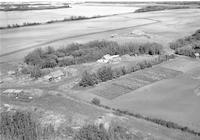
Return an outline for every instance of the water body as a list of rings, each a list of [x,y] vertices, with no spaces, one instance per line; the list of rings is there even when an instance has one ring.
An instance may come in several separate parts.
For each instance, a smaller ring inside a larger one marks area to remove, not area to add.
[[[133,12],[139,8],[140,7],[133,7],[121,5],[96,5],[78,4],[74,4],[76,5],[70,5],[73,7],[71,8],[54,9],[40,10],[18,11],[10,11],[6,12],[2,11],[0,13],[0,27],[4,27],[8,25],[8,24],[12,25],[13,24],[18,24],[20,25],[26,22],[29,23],[37,22],[42,23],[52,20],[61,20],[65,18],[68,18],[72,16],[83,16],[90,17],[100,15],[106,15],[119,14],[124,13]]]

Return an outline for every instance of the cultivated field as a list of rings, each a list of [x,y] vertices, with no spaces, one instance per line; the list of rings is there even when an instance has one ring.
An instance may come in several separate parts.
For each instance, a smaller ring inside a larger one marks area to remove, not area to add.
[[[113,80],[104,84],[100,85],[89,91],[95,94],[103,97],[107,99],[114,100],[120,96],[124,94],[126,94],[130,92],[146,85],[152,84],[152,83],[163,80],[164,79],[168,79],[176,76],[181,73],[180,72],[168,69],[161,67],[153,67],[155,68],[150,68],[136,72],[132,73],[134,74],[129,74],[115,80]]]

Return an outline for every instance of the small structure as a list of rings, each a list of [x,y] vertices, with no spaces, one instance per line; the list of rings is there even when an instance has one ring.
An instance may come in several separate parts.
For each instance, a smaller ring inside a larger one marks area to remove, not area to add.
[[[3,104],[3,108],[7,111],[9,111],[13,109],[13,106],[12,106],[8,104]]]
[[[30,102],[33,98],[33,97],[26,95],[28,94],[23,91],[25,90],[19,89],[8,89],[4,91],[3,90],[3,94],[4,94],[8,96],[13,98],[13,100],[17,100],[25,102]]]
[[[20,89],[8,89],[4,91],[3,90],[3,94],[17,94],[15,95],[22,93],[24,91]]]
[[[99,127],[99,126],[103,126],[104,127],[106,131],[108,131],[110,127],[110,121],[106,120],[106,117],[104,116],[99,117],[97,120],[95,120],[94,124]]]
[[[137,37],[145,36],[145,37],[149,38],[151,37],[144,32],[139,30],[134,30],[129,34],[131,34]]]
[[[146,34],[142,31],[138,30],[134,30],[130,33],[137,36],[142,36]]]
[[[45,76],[44,75],[44,79],[51,81],[56,79],[60,80],[64,75],[64,74],[61,70],[57,70],[57,71],[52,72],[49,74]]]
[[[111,34],[110,37],[113,38],[119,34]]]
[[[74,68],[72,68],[66,67],[65,69],[64,67],[65,76],[70,77],[71,75],[71,77],[79,75],[78,74],[78,70]]]
[[[25,102],[29,102],[34,99],[33,98],[33,97],[27,95],[22,93],[23,94],[19,94],[13,99],[16,100]]]
[[[8,75],[15,75],[16,72],[14,71],[8,71]]]
[[[97,62],[102,63],[117,63],[122,60],[121,59],[119,56],[120,55],[112,55],[112,56],[109,54],[104,55],[101,59],[97,60]]]
[[[194,53],[195,56],[198,60],[200,58],[200,54],[198,53]]]

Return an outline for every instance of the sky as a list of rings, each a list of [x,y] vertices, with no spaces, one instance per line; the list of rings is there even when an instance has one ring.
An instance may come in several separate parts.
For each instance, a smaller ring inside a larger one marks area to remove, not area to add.
[[[57,2],[61,2],[76,1],[117,1],[115,2],[120,1],[184,1],[182,0],[0,0],[0,2],[22,2],[37,1],[44,1]],[[200,1],[198,0],[183,0],[186,1]]]

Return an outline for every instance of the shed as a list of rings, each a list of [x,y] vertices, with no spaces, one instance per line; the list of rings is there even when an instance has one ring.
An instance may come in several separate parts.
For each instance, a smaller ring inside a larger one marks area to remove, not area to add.
[[[8,89],[2,92],[5,94],[19,94],[23,92],[23,90],[19,89]]]
[[[198,58],[200,57],[200,54],[198,53],[194,53],[195,57]]]
[[[119,34],[111,34],[110,37],[113,38]]]
[[[14,71],[8,71],[8,74],[11,75],[15,75],[16,72]]]
[[[64,73],[60,70],[58,70],[51,73],[51,74],[53,78],[58,78],[64,76]]]
[[[138,30],[134,30],[130,33],[137,36],[142,36],[146,34],[142,31]]]
[[[104,55],[101,59],[100,59],[96,62],[103,63],[109,63],[118,62],[122,59],[118,56],[120,55],[112,55],[112,56],[109,54]]]
[[[56,79],[60,79],[63,75],[64,77],[64,73],[60,70],[59,70],[52,72],[49,74],[45,76],[44,75],[44,79],[49,80],[50,81]]]

